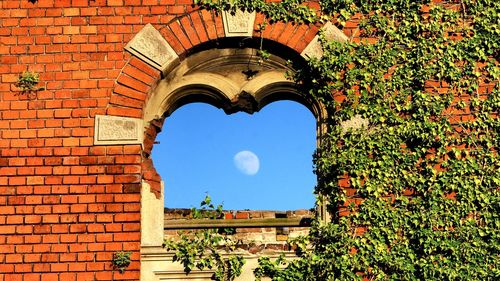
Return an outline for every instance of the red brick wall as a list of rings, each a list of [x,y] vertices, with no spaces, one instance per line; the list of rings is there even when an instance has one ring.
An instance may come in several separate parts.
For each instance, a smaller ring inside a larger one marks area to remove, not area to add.
[[[27,0],[1,0],[0,5],[0,272],[0,281],[21,280],[138,280],[140,265],[140,181],[145,178],[157,191],[159,178],[147,157],[156,134],[154,124],[147,132],[144,155],[140,145],[93,146],[94,118],[95,114],[137,117],[141,119],[148,92],[160,78],[159,72],[123,50],[127,42],[148,23],[153,24],[183,59],[193,46],[224,37],[221,17],[211,12],[202,11],[191,5],[191,0],[41,0],[32,3]],[[318,27],[277,24],[266,30],[264,37],[288,46],[300,53],[317,32]],[[30,95],[21,93],[14,85],[21,73],[27,70],[40,72],[40,86],[46,89]],[[132,251],[132,263],[123,275],[112,268],[111,260],[114,252]],[[263,17],[258,14],[256,24],[263,22]]]
[[[159,178],[148,158],[157,131],[162,125],[161,121],[151,124],[146,133],[144,149],[139,145],[93,146],[94,116],[98,114],[141,118],[148,93],[162,77],[159,72],[123,50],[127,42],[149,22],[156,27],[182,59],[195,47],[224,37],[221,16],[192,6],[192,0],[39,0],[32,3],[27,0],[1,0],[0,5],[0,251],[0,281],[21,280],[138,280],[140,265],[140,183],[143,178],[152,185],[153,191],[158,191]],[[300,54],[317,32],[318,26],[277,23],[269,26],[262,34],[255,30],[254,37],[262,36]],[[39,72],[43,89],[31,95],[23,94],[14,85],[21,73],[27,70]],[[132,263],[123,275],[112,268],[111,260],[114,252],[132,251]],[[347,23],[343,31],[348,36],[356,34],[357,22],[353,20]],[[264,16],[257,14],[255,26],[264,21]]]

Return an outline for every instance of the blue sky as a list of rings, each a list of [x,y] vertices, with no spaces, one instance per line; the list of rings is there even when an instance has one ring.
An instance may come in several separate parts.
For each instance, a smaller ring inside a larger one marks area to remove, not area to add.
[[[260,111],[251,115],[241,112],[227,116],[222,110],[207,104],[199,103],[188,104],[178,109],[166,119],[162,131],[155,140],[160,143],[155,145],[152,153],[155,166],[165,184],[165,206],[171,208],[184,208],[197,207],[208,191],[215,203],[223,203],[225,209],[286,210],[314,208],[314,199],[313,190],[316,183],[316,177],[313,173],[312,155],[316,146],[316,127],[314,115],[303,105],[289,101],[280,101],[269,104]]]

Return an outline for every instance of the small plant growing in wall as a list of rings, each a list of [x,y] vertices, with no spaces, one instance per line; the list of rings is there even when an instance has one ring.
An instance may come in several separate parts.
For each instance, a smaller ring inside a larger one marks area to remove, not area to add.
[[[120,273],[124,273],[125,269],[129,266],[131,262],[131,257],[130,259],[131,253],[132,252],[128,252],[121,251],[114,253],[114,254],[112,262],[114,267],[120,271]]]
[[[38,87],[37,85],[39,82],[39,73],[35,72],[28,71],[24,71],[19,77],[18,80],[15,85],[20,89],[22,93],[32,93],[37,91],[44,90],[44,88],[42,87]]]
[[[263,48],[263,32],[265,29],[267,25],[267,23],[262,23],[257,25],[259,33],[261,34],[260,39],[260,44],[259,49],[257,52],[257,56],[259,56],[260,57],[259,62],[261,64],[265,61],[269,59],[271,55],[268,51]]]

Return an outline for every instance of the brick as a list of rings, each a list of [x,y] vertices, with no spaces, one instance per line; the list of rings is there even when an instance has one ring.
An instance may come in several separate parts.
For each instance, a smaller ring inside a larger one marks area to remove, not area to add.
[[[190,17],[194,28],[196,33],[201,43],[209,41],[209,36],[206,31],[204,23],[202,19],[199,11],[196,11],[192,13],[191,12]]]
[[[187,50],[188,49],[189,49],[193,46],[188,37],[182,29],[181,25],[177,21],[173,21],[169,26],[172,32],[182,45],[183,48]]]
[[[140,214],[136,213],[133,213],[129,214],[116,214],[114,218],[114,221],[117,222],[125,222],[136,221],[140,221]]]
[[[107,5],[110,6],[122,6],[123,4],[123,0],[107,0]]]
[[[180,5],[177,5],[173,6],[169,6],[168,13],[171,14],[181,14],[185,13],[185,7]]]
[[[49,281],[58,280],[58,274],[56,273],[44,273],[46,274],[42,274],[41,279],[41,281]]]
[[[288,26],[284,23],[282,22],[278,22],[273,24],[273,28],[271,33],[269,34],[269,38],[273,40],[274,41],[278,41],[279,38],[285,30],[286,26]]]
[[[110,107],[107,111],[107,112],[109,115],[118,116],[131,117],[138,118],[142,117],[142,110],[137,109],[133,109],[120,107]]]
[[[54,272],[63,272],[68,270],[68,264],[64,263],[52,263],[51,266],[51,271]]]
[[[6,255],[5,262],[8,263],[22,263],[23,255],[19,254],[9,254],[11,255]]]
[[[0,233],[5,234],[15,234],[16,232],[16,226],[4,225],[0,225]]]
[[[16,234],[29,234],[33,233],[33,227],[30,225],[20,225],[15,227],[16,230]]]
[[[41,261],[41,254],[27,254],[25,255],[24,256],[24,262],[31,263],[37,263]],[[29,280],[31,280],[30,278]]]
[[[216,30],[217,36],[218,38],[222,38],[226,36],[225,35],[223,25],[222,17],[219,12],[217,15],[215,15],[213,14],[214,21],[214,25]]]
[[[64,273],[60,273],[60,280],[69,281],[73,281],[77,280],[77,275],[76,273],[66,272],[62,272]],[[69,264],[67,264],[68,269],[66,270],[69,270]],[[62,255],[61,258],[62,260]]]
[[[168,41],[171,46],[175,51],[177,54],[181,54],[185,52],[185,50],[181,43],[175,35],[170,28],[166,27],[160,30],[160,32],[164,38]]]
[[[30,176],[29,178],[28,176],[26,181],[28,185],[39,185],[44,184],[44,177],[42,176]]]
[[[149,87],[148,85],[144,83],[129,76],[121,74],[117,81],[120,84],[140,92],[146,93],[148,91]]]
[[[181,18],[180,23],[188,38],[193,46],[195,46],[200,44],[200,40],[198,36],[197,32],[192,25],[189,17],[186,16]]]
[[[118,95],[113,95],[110,100],[110,103],[120,106],[129,107],[131,107],[139,109],[143,108],[143,101],[139,100],[132,99]]]
[[[152,76],[148,73],[144,72],[140,69],[134,67],[130,65],[125,66],[122,72],[144,83],[149,85],[155,82],[157,75]]]
[[[134,232],[136,233],[117,233],[113,234],[113,241],[136,241],[140,240],[140,233]]]

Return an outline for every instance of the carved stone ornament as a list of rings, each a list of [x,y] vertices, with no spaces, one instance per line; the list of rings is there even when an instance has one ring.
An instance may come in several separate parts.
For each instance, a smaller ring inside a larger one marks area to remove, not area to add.
[[[250,13],[245,11],[245,12],[241,10],[237,10],[233,16],[229,11],[224,11],[222,14],[224,26],[225,33],[226,37],[248,36],[252,36],[253,32],[253,28],[255,19],[255,12]]]
[[[255,113],[258,109],[258,103],[252,95],[246,92],[243,92],[238,95],[236,99],[231,102],[231,107],[225,110],[227,114],[230,114],[242,111],[251,114]]]
[[[176,60],[178,56],[159,31],[150,24],[148,24],[126,45],[125,49],[150,65],[161,71],[163,71],[172,62]]]
[[[330,22],[327,22],[322,28],[326,39],[341,42],[345,42],[349,39],[343,32]],[[304,58],[321,58],[323,55],[323,50],[319,41],[319,37],[320,36],[316,35],[303,51],[301,54]]]
[[[108,145],[131,144],[142,144],[143,132],[143,123],[142,119],[112,116],[96,115],[95,118],[95,124],[94,145]]]

